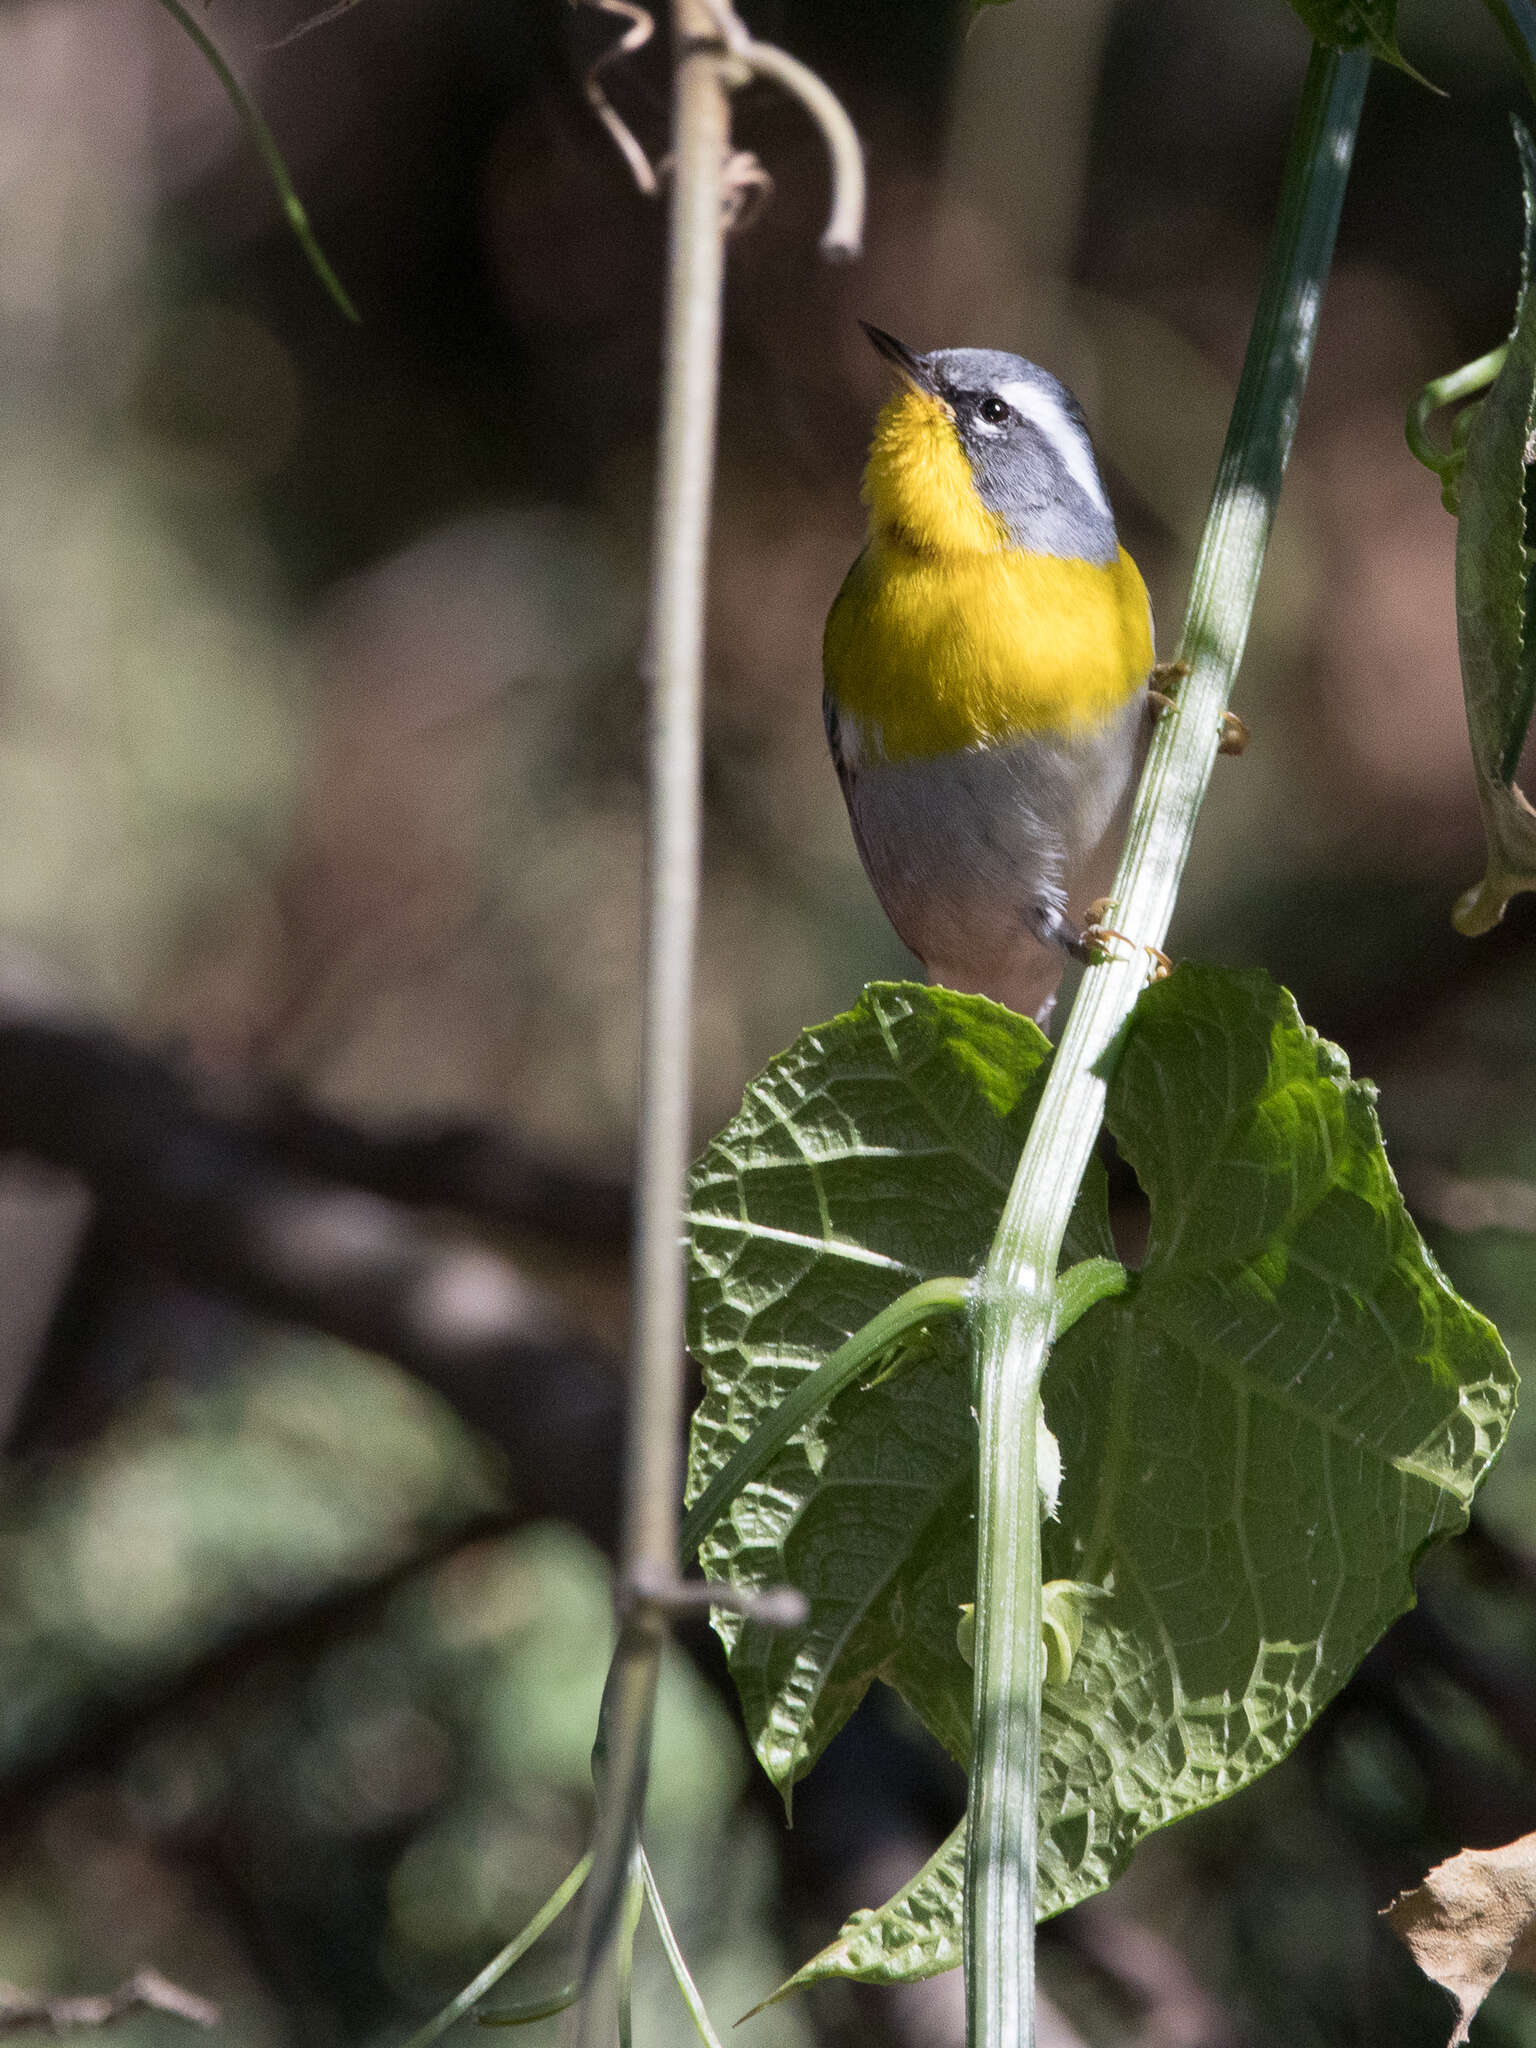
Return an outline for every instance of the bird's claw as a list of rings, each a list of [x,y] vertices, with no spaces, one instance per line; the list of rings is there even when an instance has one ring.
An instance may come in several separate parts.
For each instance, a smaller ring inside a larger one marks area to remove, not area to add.
[[[1166,953],[1156,946],[1138,943],[1122,932],[1102,922],[1114,907],[1110,899],[1100,899],[1088,908],[1088,922],[1079,935],[1078,945],[1073,948],[1075,956],[1087,964],[1106,964],[1117,957],[1108,950],[1108,942],[1115,941],[1131,949],[1131,954],[1145,953],[1150,961],[1149,981],[1155,983],[1167,979],[1173,970],[1174,963]]]
[[[1171,690],[1160,687],[1165,684],[1175,685],[1190,674],[1190,665],[1182,660],[1155,664],[1149,678],[1145,696],[1158,717],[1175,708],[1177,699]],[[1218,753],[1225,756],[1237,756],[1245,751],[1249,737],[1249,728],[1238,715],[1226,709],[1221,715],[1219,724]]]
[[[1174,687],[1190,673],[1189,663],[1179,660],[1156,663],[1151,670],[1146,691],[1147,698],[1156,716],[1161,716],[1175,707]]]

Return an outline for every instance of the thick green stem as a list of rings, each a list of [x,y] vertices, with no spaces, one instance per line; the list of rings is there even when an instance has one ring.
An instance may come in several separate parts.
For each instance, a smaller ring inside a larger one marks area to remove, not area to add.
[[[1057,1267],[1066,1224],[1102,1121],[1108,1066],[1149,967],[1144,948],[1162,945],[1249,625],[1258,578],[1305,383],[1370,61],[1363,52],[1339,56],[1317,49],[1307,72],[1261,295],[1194,578],[1180,653],[1191,669],[1156,733],[1131,820],[1108,921],[1133,941],[1087,972],[1056,1055],[977,1295],[976,1364],[980,1452],[974,1759],[971,1773],[966,1886],[966,1969],[969,2048],[1032,2048],[1040,1692],[1044,1676],[1036,1451],[1041,1382],[1056,1313]]]

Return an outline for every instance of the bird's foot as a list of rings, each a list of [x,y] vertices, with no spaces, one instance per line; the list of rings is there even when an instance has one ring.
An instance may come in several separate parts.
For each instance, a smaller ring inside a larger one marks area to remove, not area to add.
[[[1152,669],[1146,692],[1147,700],[1158,718],[1174,708],[1177,700],[1174,687],[1164,689],[1163,685],[1175,686],[1190,674],[1190,665],[1182,660],[1156,664]],[[1244,752],[1249,738],[1249,730],[1245,722],[1235,713],[1225,709],[1221,714],[1219,726],[1218,753],[1225,756],[1236,756]]]
[[[1078,935],[1078,944],[1071,949],[1076,957],[1088,964],[1106,964],[1117,957],[1109,949],[1109,942],[1116,942],[1131,949],[1131,954],[1145,953],[1150,961],[1149,981],[1155,983],[1165,979],[1172,973],[1174,964],[1167,954],[1155,946],[1138,943],[1103,921],[1115,909],[1111,899],[1100,899],[1089,907],[1087,924]]]
[[[1155,663],[1150,673],[1146,694],[1155,716],[1160,717],[1176,705],[1176,685],[1190,674],[1190,666],[1186,661],[1177,660]]]
[[[1110,899],[1104,898],[1089,906],[1087,924],[1080,930],[1061,909],[1054,905],[1038,905],[1030,920],[1037,935],[1044,943],[1058,945],[1071,957],[1086,965],[1100,965],[1119,957],[1109,949],[1112,942],[1131,948],[1131,954],[1145,953],[1151,962],[1149,980],[1160,981],[1172,972],[1173,962],[1158,947],[1141,945],[1104,921],[1115,907]]]

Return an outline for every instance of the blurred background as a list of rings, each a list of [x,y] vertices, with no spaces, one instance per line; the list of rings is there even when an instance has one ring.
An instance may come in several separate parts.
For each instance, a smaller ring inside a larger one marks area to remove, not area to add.
[[[560,0],[359,0],[306,27],[315,0],[251,0],[199,10],[266,108],[362,325],[346,324],[302,263],[251,148],[203,61],[154,0],[5,0],[0,20],[0,1035],[0,1978],[42,1993],[106,1989],[146,1962],[223,2007],[225,2036],[254,2048],[397,2042],[517,1929],[579,1854],[588,1812],[587,1754],[606,1654],[640,943],[639,688],[663,225],[587,108],[581,81],[615,24]],[[1281,0],[1015,0],[967,28],[961,0],[745,0],[749,23],[820,68],[861,125],[873,178],[869,254],[851,271],[818,264],[825,174],[803,117],[765,89],[740,97],[738,132],[773,174],[773,201],[732,249],[712,603],[697,1116],[702,1140],[766,1057],[878,976],[910,971],[860,873],[819,726],[819,623],[861,536],[858,470],[885,374],[854,323],[867,316],[919,346],[989,343],[1044,360],[1080,393],[1169,651],[1244,343],[1307,39]],[[1400,431],[1416,389],[1504,335],[1519,278],[1514,69],[1477,0],[1403,0],[1401,43],[1445,97],[1377,68],[1309,393],[1238,701],[1254,740],[1216,775],[1172,943],[1175,953],[1266,965],[1375,1080],[1395,1166],[1435,1252],[1524,1363],[1536,1342],[1536,916],[1527,900],[1487,939],[1455,937],[1448,911],[1482,864],[1455,658],[1452,523]],[[1443,2041],[1450,2018],[1374,1915],[1436,1857],[1536,1828],[1536,1428],[1519,1427],[1465,1540],[1428,1561],[1421,1598],[1283,1768],[1234,1802],[1143,1846],[1127,1879],[1044,1936],[1050,2042],[1178,2048]],[[726,2023],[920,1862],[958,1814],[962,1787],[892,1702],[871,1701],[798,1795],[792,1834],[751,1772],[710,1639],[696,1631],[670,1669],[652,1811],[655,1860],[718,2020]],[[956,1975],[891,1995],[833,1987],[752,2022],[760,2048],[961,2041]],[[666,68],[655,48],[604,75],[651,153],[665,150]],[[1536,2043],[1536,1993],[1509,1984],[1477,2023],[1486,2043]],[[688,2026],[642,1945],[640,2040],[681,2042]],[[558,1941],[518,1972],[518,1998],[564,1975]],[[151,2014],[118,2031],[169,2048],[186,2024]]]

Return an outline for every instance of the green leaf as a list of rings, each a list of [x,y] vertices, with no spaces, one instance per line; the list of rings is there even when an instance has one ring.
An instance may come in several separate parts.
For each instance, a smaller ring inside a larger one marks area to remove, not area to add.
[[[1524,127],[1514,122],[1524,182],[1526,229],[1519,307],[1505,362],[1474,418],[1460,471],[1456,579],[1459,648],[1469,734],[1488,850],[1486,876],[1458,902],[1453,921],[1467,935],[1481,934],[1499,922],[1512,895],[1536,887],[1536,813],[1514,779],[1536,698],[1536,646],[1528,632],[1533,558],[1526,544],[1527,494],[1536,410],[1536,297],[1530,286],[1536,260],[1536,154]]]
[[[1433,91],[1438,91],[1404,57],[1397,43],[1396,26],[1398,0],[1290,0],[1291,7],[1318,43],[1337,51],[1365,48]]]
[[[935,1975],[961,1964],[966,1829],[962,1821],[921,1868],[881,1909],[856,1912],[844,1925],[836,1938],[743,2018],[743,2022],[798,1989],[832,1976],[876,1983],[904,1982]]]
[[[981,1266],[1043,1081],[1048,1044],[1035,1026],[983,1000],[901,984],[871,986],[851,1013],[805,1034],[749,1087],[742,1111],[695,1168],[690,1195],[691,1258],[690,1345],[705,1371],[707,1393],[694,1418],[688,1489],[692,1500],[754,1428],[829,1352],[916,1282]],[[974,1593],[975,1442],[966,1323],[955,1316],[930,1325],[899,1374],[841,1394],[738,1499],[700,1547],[705,1571],[749,1586],[796,1583],[813,1602],[807,1628],[786,1633],[717,1613],[758,1757],[786,1797],[879,1675],[897,1687],[954,1753],[964,1756],[970,1735],[970,1689],[953,1684],[957,1611]],[[1069,1260],[1111,1254],[1101,1173],[1094,1174],[1068,1245]]]
[[[1040,1904],[1049,1915],[1110,1882],[1140,1837],[1235,1790],[1282,1757],[1411,1595],[1410,1571],[1424,1545],[1458,1527],[1513,1411],[1514,1373],[1495,1331],[1446,1284],[1404,1210],[1381,1146],[1371,1092],[1264,975],[1183,967],[1139,1001],[1109,1092],[1108,1122],[1152,1206],[1147,1260],[1127,1291],[1093,1306],[1056,1345],[1044,1399],[1065,1467],[1059,1517],[1043,1527],[1045,1575],[1105,1590],[1081,1600],[1082,1637],[1066,1681],[1043,1697]],[[764,1073],[695,1174],[692,1327],[708,1390],[696,1420],[689,1488],[696,1492],[766,1407],[880,1304],[928,1271],[962,1271],[983,1252],[1045,1056],[1033,1027],[983,1001],[903,986],[870,989],[854,1013],[806,1035]],[[775,1637],[721,1617],[749,1726],[768,1771],[783,1786],[805,1769],[875,1674],[894,1684],[957,1757],[968,1745],[972,1676],[955,1637],[958,1608],[974,1597],[968,1364],[939,1342],[895,1383],[840,1397],[811,1438],[791,1445],[704,1546],[706,1568],[749,1585],[797,1583],[812,1602],[805,1630]],[[948,1968],[959,1955],[960,1865],[941,1855],[885,1909],[860,1921],[801,1973],[906,1978]],[[1103,1249],[1102,1191],[1097,1182],[1076,1217],[1071,1260]]]

